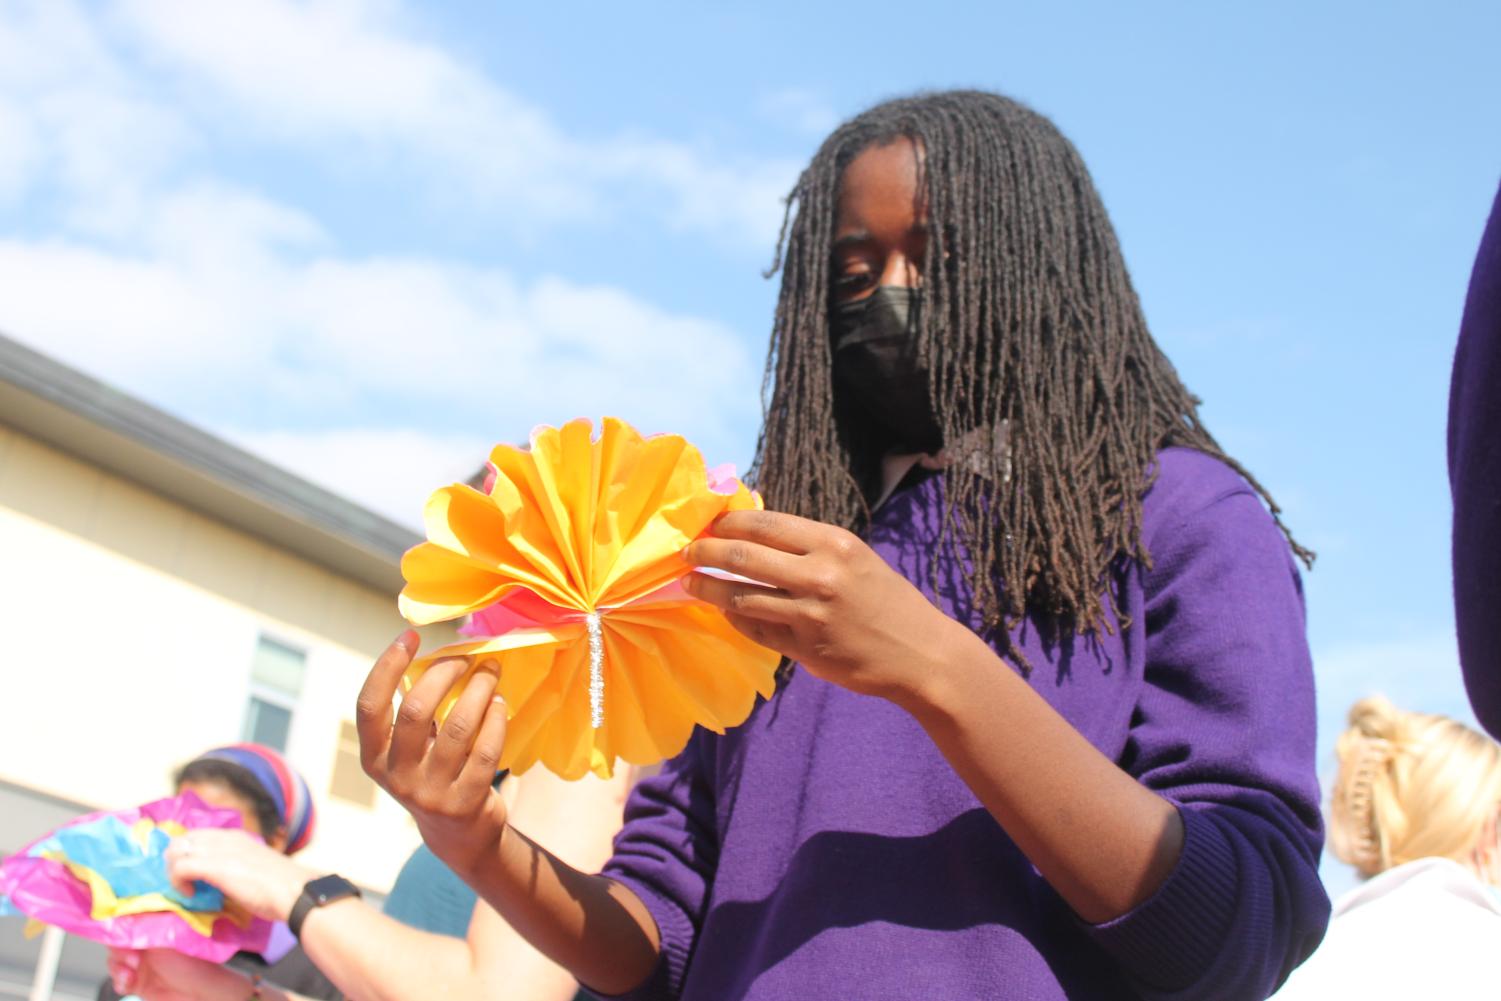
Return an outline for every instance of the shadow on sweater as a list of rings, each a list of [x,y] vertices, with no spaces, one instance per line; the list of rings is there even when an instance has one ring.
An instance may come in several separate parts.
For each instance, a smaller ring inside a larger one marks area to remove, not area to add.
[[[743,971],[735,983],[716,985],[732,998],[747,990],[754,980],[824,933],[879,923],[937,931],[987,927],[997,943],[1032,938],[1034,949],[1044,939],[1052,948],[1032,953],[1039,971],[1050,966],[1043,953],[1072,953],[1065,968],[1052,971],[1072,997],[1072,988],[1096,988],[1109,973],[1106,958],[1079,932],[1072,912],[1029,864],[987,811],[979,807],[960,815],[936,831],[921,836],[895,837],[856,832],[823,831],[801,844],[774,891],[765,899],[717,903],[707,917],[690,969]],[[985,966],[986,956],[974,954],[975,938],[964,937],[966,956],[928,957],[932,961]],[[1008,956],[1009,975],[1016,974],[1017,952],[1015,945],[993,953]],[[891,970],[891,957],[872,956],[871,971]],[[1057,945],[1066,939],[1075,949],[1059,950]],[[862,978],[853,970],[851,986]]]

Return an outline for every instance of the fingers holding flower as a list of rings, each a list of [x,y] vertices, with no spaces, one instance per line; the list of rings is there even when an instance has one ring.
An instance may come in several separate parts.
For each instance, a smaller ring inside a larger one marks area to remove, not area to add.
[[[506,735],[506,705],[496,694],[497,674],[492,664],[472,665],[466,657],[435,660],[402,697],[399,708],[392,710],[393,697],[417,650],[416,634],[408,632],[397,638],[375,662],[360,695],[356,711],[362,762],[367,773],[410,812],[429,847],[460,874],[471,868],[498,839],[506,823],[505,804],[491,787]],[[440,724],[434,722],[447,694],[467,673],[471,674]]]
[[[711,533],[684,548],[683,556],[693,567],[723,570],[747,580],[696,573],[684,579],[689,593],[722,609],[731,622],[746,635],[803,664],[816,675],[856,691],[900,700],[922,685],[943,638],[960,626],[941,612],[857,536],[841,528],[770,510],[727,513],[715,522]]]

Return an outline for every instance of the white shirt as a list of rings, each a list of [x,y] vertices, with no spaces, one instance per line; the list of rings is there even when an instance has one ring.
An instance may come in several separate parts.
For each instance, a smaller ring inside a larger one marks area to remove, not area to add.
[[[1321,946],[1305,964],[1295,971],[1273,1001],[1303,1001],[1350,998],[1365,1001],[1424,999],[1501,999],[1501,898],[1464,866],[1445,858],[1426,858],[1389,869],[1342,897],[1334,906],[1332,923]]]

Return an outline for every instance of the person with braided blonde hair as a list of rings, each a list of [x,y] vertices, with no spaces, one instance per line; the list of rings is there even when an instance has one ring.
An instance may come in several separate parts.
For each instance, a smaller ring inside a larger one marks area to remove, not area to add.
[[[1388,998],[1487,998],[1495,996],[1493,951],[1501,938],[1501,850],[1497,827],[1501,804],[1501,744],[1446,716],[1400,710],[1379,694],[1356,702],[1349,712],[1349,725],[1336,744],[1338,771],[1331,796],[1329,842],[1336,857],[1354,867],[1366,882],[1337,902],[1326,942],[1275,997],[1279,1001],[1351,996],[1373,1001]]]

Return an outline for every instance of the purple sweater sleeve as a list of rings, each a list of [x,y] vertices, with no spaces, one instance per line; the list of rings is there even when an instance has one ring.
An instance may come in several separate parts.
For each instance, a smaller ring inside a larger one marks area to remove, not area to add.
[[[660,938],[660,959],[652,974],[643,984],[618,998],[634,1001],[679,997],[718,858],[715,801],[704,771],[704,731],[698,729],[683,752],[666,763],[658,774],[639,782],[628,800],[622,832],[615,839],[614,854],[602,873],[629,888],[639,896],[656,922]]]
[[[1142,573],[1147,647],[1143,689],[1122,763],[1137,779],[1178,806],[1186,829],[1182,854],[1174,871],[1152,897],[1122,917],[1086,930],[1117,961],[1144,998],[1262,999],[1318,945],[1327,923],[1330,905],[1316,871],[1323,838],[1316,773],[1314,690],[1300,582],[1287,544],[1255,495],[1215,462],[1202,476],[1174,478],[1177,483],[1227,482],[1225,488],[1177,514],[1181,499],[1155,492],[1146,499],[1152,569]],[[1151,517],[1155,505],[1165,505],[1167,516]],[[1213,461],[1197,455],[1190,461],[1208,466]]]
[[[1467,691],[1478,720],[1493,735],[1501,737],[1501,194],[1499,190],[1474,265],[1452,371],[1449,415],[1448,454],[1453,506],[1452,558],[1459,653]]]

